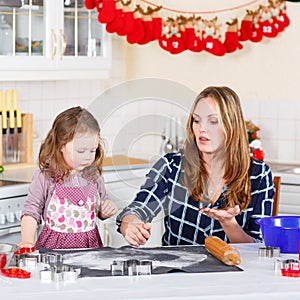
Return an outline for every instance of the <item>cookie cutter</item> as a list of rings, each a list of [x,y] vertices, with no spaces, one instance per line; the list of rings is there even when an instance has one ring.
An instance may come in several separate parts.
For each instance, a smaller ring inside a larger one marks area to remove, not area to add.
[[[77,281],[81,269],[79,268],[74,268],[70,266],[66,265],[61,265],[57,267],[44,268],[44,269],[40,271],[40,280],[45,282],[55,281],[53,282],[58,282],[62,281],[67,282],[73,282]]]
[[[269,246],[265,247],[260,247],[258,251],[258,253],[259,257],[264,258],[280,257],[280,248],[278,247],[272,247]]]
[[[284,269],[296,270],[300,269],[300,261],[296,259],[276,259],[274,263],[274,268],[276,272],[278,272]]]
[[[141,260],[131,259],[129,260],[114,260],[112,264],[110,265],[111,273],[112,276],[124,276],[143,275],[151,275],[152,271],[152,261],[148,260]]]

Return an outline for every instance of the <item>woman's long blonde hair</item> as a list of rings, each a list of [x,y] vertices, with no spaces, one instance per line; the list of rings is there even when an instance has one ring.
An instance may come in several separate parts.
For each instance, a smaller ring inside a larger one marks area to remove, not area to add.
[[[66,110],[59,114],[55,119],[52,126],[40,148],[39,155],[39,165],[40,169],[48,174],[53,178],[60,181],[64,180],[71,172],[71,168],[65,161],[61,150],[66,144],[74,139],[75,134],[90,133],[99,135],[99,143],[95,155],[95,161],[88,167],[83,170],[83,176],[96,180],[102,172],[102,166],[104,155],[103,147],[101,145],[100,132],[100,128],[97,121],[90,112],[78,106]]]
[[[251,200],[250,177],[249,173],[250,163],[250,157],[246,127],[239,97],[233,90],[227,87],[216,87],[212,86],[205,89],[196,97],[190,114],[187,122],[186,133],[186,139],[184,149],[184,181],[192,198],[196,201],[205,201],[204,195],[208,177],[208,173],[206,169],[202,154],[198,149],[193,131],[193,114],[197,104],[204,98],[211,97],[216,101],[220,114],[220,121],[225,133],[225,162],[224,175],[223,179],[228,187],[226,194],[227,198],[226,206],[232,207],[239,204],[241,210],[246,208]]]

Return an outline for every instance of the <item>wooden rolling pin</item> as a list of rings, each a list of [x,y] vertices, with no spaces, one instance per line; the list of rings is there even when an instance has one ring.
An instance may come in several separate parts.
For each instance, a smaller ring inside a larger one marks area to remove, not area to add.
[[[241,261],[239,252],[235,249],[219,238],[215,236],[210,236],[205,239],[205,246],[208,252],[209,252],[214,256],[225,264],[228,265],[236,265],[240,264]]]

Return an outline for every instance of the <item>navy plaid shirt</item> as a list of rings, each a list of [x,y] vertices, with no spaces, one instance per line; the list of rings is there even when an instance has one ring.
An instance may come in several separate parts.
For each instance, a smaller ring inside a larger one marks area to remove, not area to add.
[[[146,176],[146,180],[144,185],[142,185],[133,202],[122,211],[117,218],[117,225],[120,226],[120,222],[125,215],[131,214],[135,214],[144,222],[152,222],[153,218],[158,215],[160,211],[164,211],[164,219],[165,231],[162,238],[162,245],[189,245],[204,244],[205,238],[212,235],[217,236],[226,242],[230,242],[219,222],[200,212],[199,209],[205,205],[209,207],[220,208],[224,207],[225,192],[228,187],[224,186],[221,195],[214,205],[201,203],[192,199],[189,194],[183,182],[184,171],[182,167],[183,154],[180,152],[176,153],[169,153],[157,161]],[[238,215],[236,217],[237,222],[244,230],[248,234],[253,238],[254,242],[262,242],[262,237],[259,225],[255,224],[255,220],[261,218],[271,215],[273,204],[274,188],[271,170],[263,161],[252,160],[250,179],[252,199],[250,205]]]

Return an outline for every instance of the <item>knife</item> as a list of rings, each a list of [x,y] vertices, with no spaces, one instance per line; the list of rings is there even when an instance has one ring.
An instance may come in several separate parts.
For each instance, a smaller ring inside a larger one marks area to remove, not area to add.
[[[2,91],[0,91],[0,103],[1,107],[2,123],[2,164],[5,164],[6,162],[7,155],[6,154],[6,148],[7,130],[7,115],[5,105],[5,101],[4,96]]]
[[[12,98],[12,94],[11,90],[7,90],[6,93],[6,105],[7,115],[8,119],[9,129],[7,132],[7,140],[6,138],[7,145],[6,143],[7,150],[6,155],[7,153],[6,161],[10,163],[14,162],[14,155],[15,151],[14,146],[14,139],[15,123],[14,114],[11,103]]]
[[[15,136],[15,160],[16,162],[20,162],[20,154],[22,142],[22,118],[21,113],[18,107],[18,94],[16,90],[14,90],[12,91],[13,95],[13,107],[14,115],[16,119]]]

